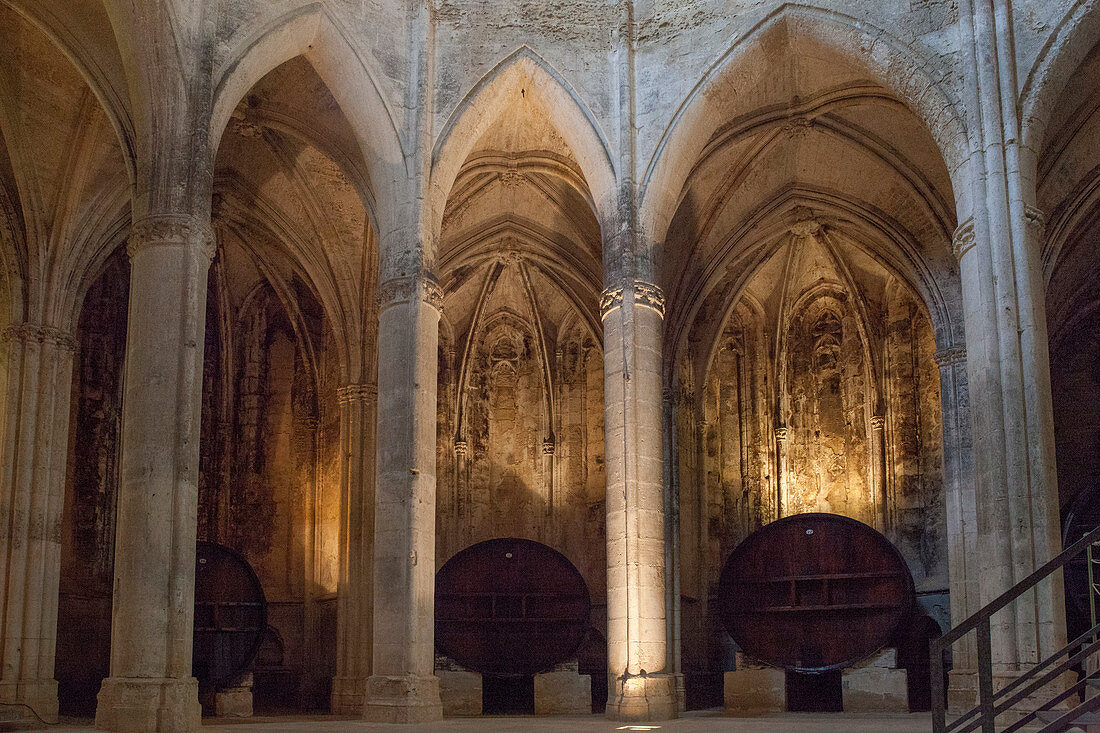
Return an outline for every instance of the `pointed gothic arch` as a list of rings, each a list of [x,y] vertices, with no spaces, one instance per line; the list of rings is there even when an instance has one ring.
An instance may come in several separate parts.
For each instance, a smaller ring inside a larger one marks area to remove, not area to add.
[[[483,133],[506,112],[510,96],[518,91],[540,99],[551,117],[550,121],[572,150],[591,193],[597,219],[605,223],[613,213],[616,200],[616,173],[609,147],[596,119],[577,93],[559,73],[529,47],[522,46],[504,59],[478,81],[449,117],[435,144],[432,155],[431,199],[433,214],[433,232],[438,235],[442,226],[443,213],[448,196],[460,170]]]
[[[1100,41],[1100,3],[1093,0],[1076,0],[1057,25],[1040,52],[1023,85],[1020,98],[1021,136],[1023,147],[1037,157],[1041,152],[1047,128],[1055,109],[1055,105],[1073,74],[1089,53]]]
[[[393,110],[379,81],[379,76],[363,53],[356,49],[338,18],[323,4],[313,3],[295,9],[259,28],[247,28],[239,32],[232,43],[236,49],[214,73],[214,99],[210,130],[211,156],[216,157],[220,141],[233,111],[244,96],[268,73],[284,63],[300,56],[310,64],[332,94],[355,136],[364,158],[373,198],[378,202],[377,211],[367,212],[373,217],[386,215],[397,207],[392,205],[396,184],[406,175],[404,147]]]
[[[714,112],[723,95],[716,93],[732,83],[732,78],[746,56],[785,38],[805,39],[839,55],[899,97],[921,121],[934,140],[951,176],[956,179],[968,159],[968,144],[961,103],[942,82],[947,72],[880,29],[842,14],[803,5],[785,4],[740,38],[710,68],[677,109],[646,166],[641,184],[639,221],[650,242],[662,241],[677,207],[680,193],[695,163],[713,135],[726,120]]]

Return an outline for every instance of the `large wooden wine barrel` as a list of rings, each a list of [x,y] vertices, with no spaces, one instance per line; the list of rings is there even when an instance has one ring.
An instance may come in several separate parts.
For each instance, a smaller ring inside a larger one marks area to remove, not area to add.
[[[193,661],[193,674],[203,687],[216,686],[229,682],[233,677],[247,670],[260,646],[267,624],[266,600],[258,577],[243,556],[227,547],[213,543],[201,541],[197,542]]]
[[[819,672],[850,667],[880,650],[893,639],[901,623],[909,617],[914,601],[913,581],[904,559],[888,539],[874,529],[853,519],[829,514],[803,514],[786,517],[767,525],[748,537],[732,552],[723,569],[719,585],[722,621],[738,646],[748,657],[773,666],[801,672]]]
[[[437,573],[435,603],[435,640],[437,649],[466,668],[489,675],[530,675],[545,671],[575,655],[589,628],[590,596],[583,577],[566,557],[550,547],[530,540],[508,538],[485,541],[467,548],[453,556]]]

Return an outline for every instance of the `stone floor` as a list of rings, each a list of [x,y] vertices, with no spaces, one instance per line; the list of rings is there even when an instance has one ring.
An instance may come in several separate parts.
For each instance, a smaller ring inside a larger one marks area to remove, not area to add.
[[[336,733],[370,731],[411,733],[550,733],[559,731],[600,733],[623,730],[658,730],[662,733],[696,733],[718,731],[725,733],[776,733],[789,731],[801,733],[927,733],[932,729],[929,714],[895,715],[851,714],[788,714],[751,718],[738,718],[715,712],[691,712],[678,720],[644,725],[626,725],[595,716],[525,717],[489,717],[445,720],[437,723],[409,726],[369,724],[357,720],[328,716],[271,717],[233,720],[225,719],[205,719],[203,733],[246,733],[263,731],[273,733]],[[57,726],[43,727],[0,727],[0,731],[94,731],[90,723],[82,724],[70,721]]]

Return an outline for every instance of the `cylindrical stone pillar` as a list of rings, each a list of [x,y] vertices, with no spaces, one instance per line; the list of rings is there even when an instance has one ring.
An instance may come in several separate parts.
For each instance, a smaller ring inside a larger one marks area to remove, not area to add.
[[[341,569],[337,605],[337,671],[333,681],[331,707],[334,714],[359,716],[363,713],[367,680],[370,674],[373,615],[372,608],[373,589],[371,540],[374,526],[374,465],[377,387],[372,384],[350,384],[337,390],[341,425],[341,513],[343,524],[341,531]]]
[[[601,302],[604,331],[606,464],[607,468],[607,579],[609,682],[608,718],[625,721],[659,720],[677,717],[676,678],[669,666],[666,617],[665,516],[664,502],[661,345],[665,297],[657,286],[634,280],[625,287],[605,290]]]
[[[437,390],[437,344],[442,292],[435,280],[425,272],[415,276],[389,280],[381,284],[379,302],[378,417],[374,543],[374,585],[373,668],[368,682],[364,717],[373,722],[408,723],[434,721],[443,717],[438,678],[434,676],[434,607]]]
[[[7,359],[6,424],[0,448],[0,516],[5,531],[0,535],[0,571],[3,582],[0,636],[0,703],[26,705],[45,721],[56,722],[58,706],[54,668],[60,564],[60,528],[65,488],[74,341],[66,332],[27,323],[7,328],[3,334]]]
[[[129,242],[131,277],[124,383],[120,474],[117,511],[110,677],[104,681],[98,700],[96,727],[113,731],[195,731],[201,719],[196,680],[191,676],[199,439],[207,275],[215,244],[209,222],[187,215],[153,215],[135,222]]]

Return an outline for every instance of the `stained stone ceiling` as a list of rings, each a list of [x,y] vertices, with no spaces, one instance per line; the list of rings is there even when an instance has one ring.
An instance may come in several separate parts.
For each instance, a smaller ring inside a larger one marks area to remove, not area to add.
[[[326,86],[307,61],[298,57],[272,70],[248,93],[235,110],[219,147],[215,171],[215,221],[225,234],[223,241],[233,244],[225,250],[226,281],[232,284],[232,299],[237,307],[261,278],[303,276],[323,302],[330,317],[352,317],[376,277],[364,275],[374,254],[366,207],[372,200],[370,185],[355,140],[343,114]]]
[[[601,237],[588,186],[571,150],[549,119],[549,115],[539,100],[522,92],[518,101],[480,137],[460,171],[447,199],[439,250],[439,270],[447,296],[444,316],[449,327],[460,334],[469,330],[478,313],[493,309],[493,296],[511,298],[509,307],[526,311],[524,319],[536,316],[549,323],[562,323],[571,313],[581,318],[595,334],[599,332],[597,302],[602,280]]]
[[[669,294],[673,340],[681,340],[697,316],[699,305],[711,292],[738,290],[758,267],[761,274],[752,281],[759,292],[779,292],[786,274],[773,255],[788,242],[790,227],[806,219],[824,223],[852,255],[852,278],[863,283],[868,273],[896,275],[929,301],[933,293],[949,302],[957,301],[956,262],[949,245],[956,222],[949,174],[933,140],[913,113],[877,84],[869,81],[839,56],[787,34],[761,52],[761,58],[746,58],[721,99],[722,123],[703,150],[686,182],[659,261],[659,275]]]

